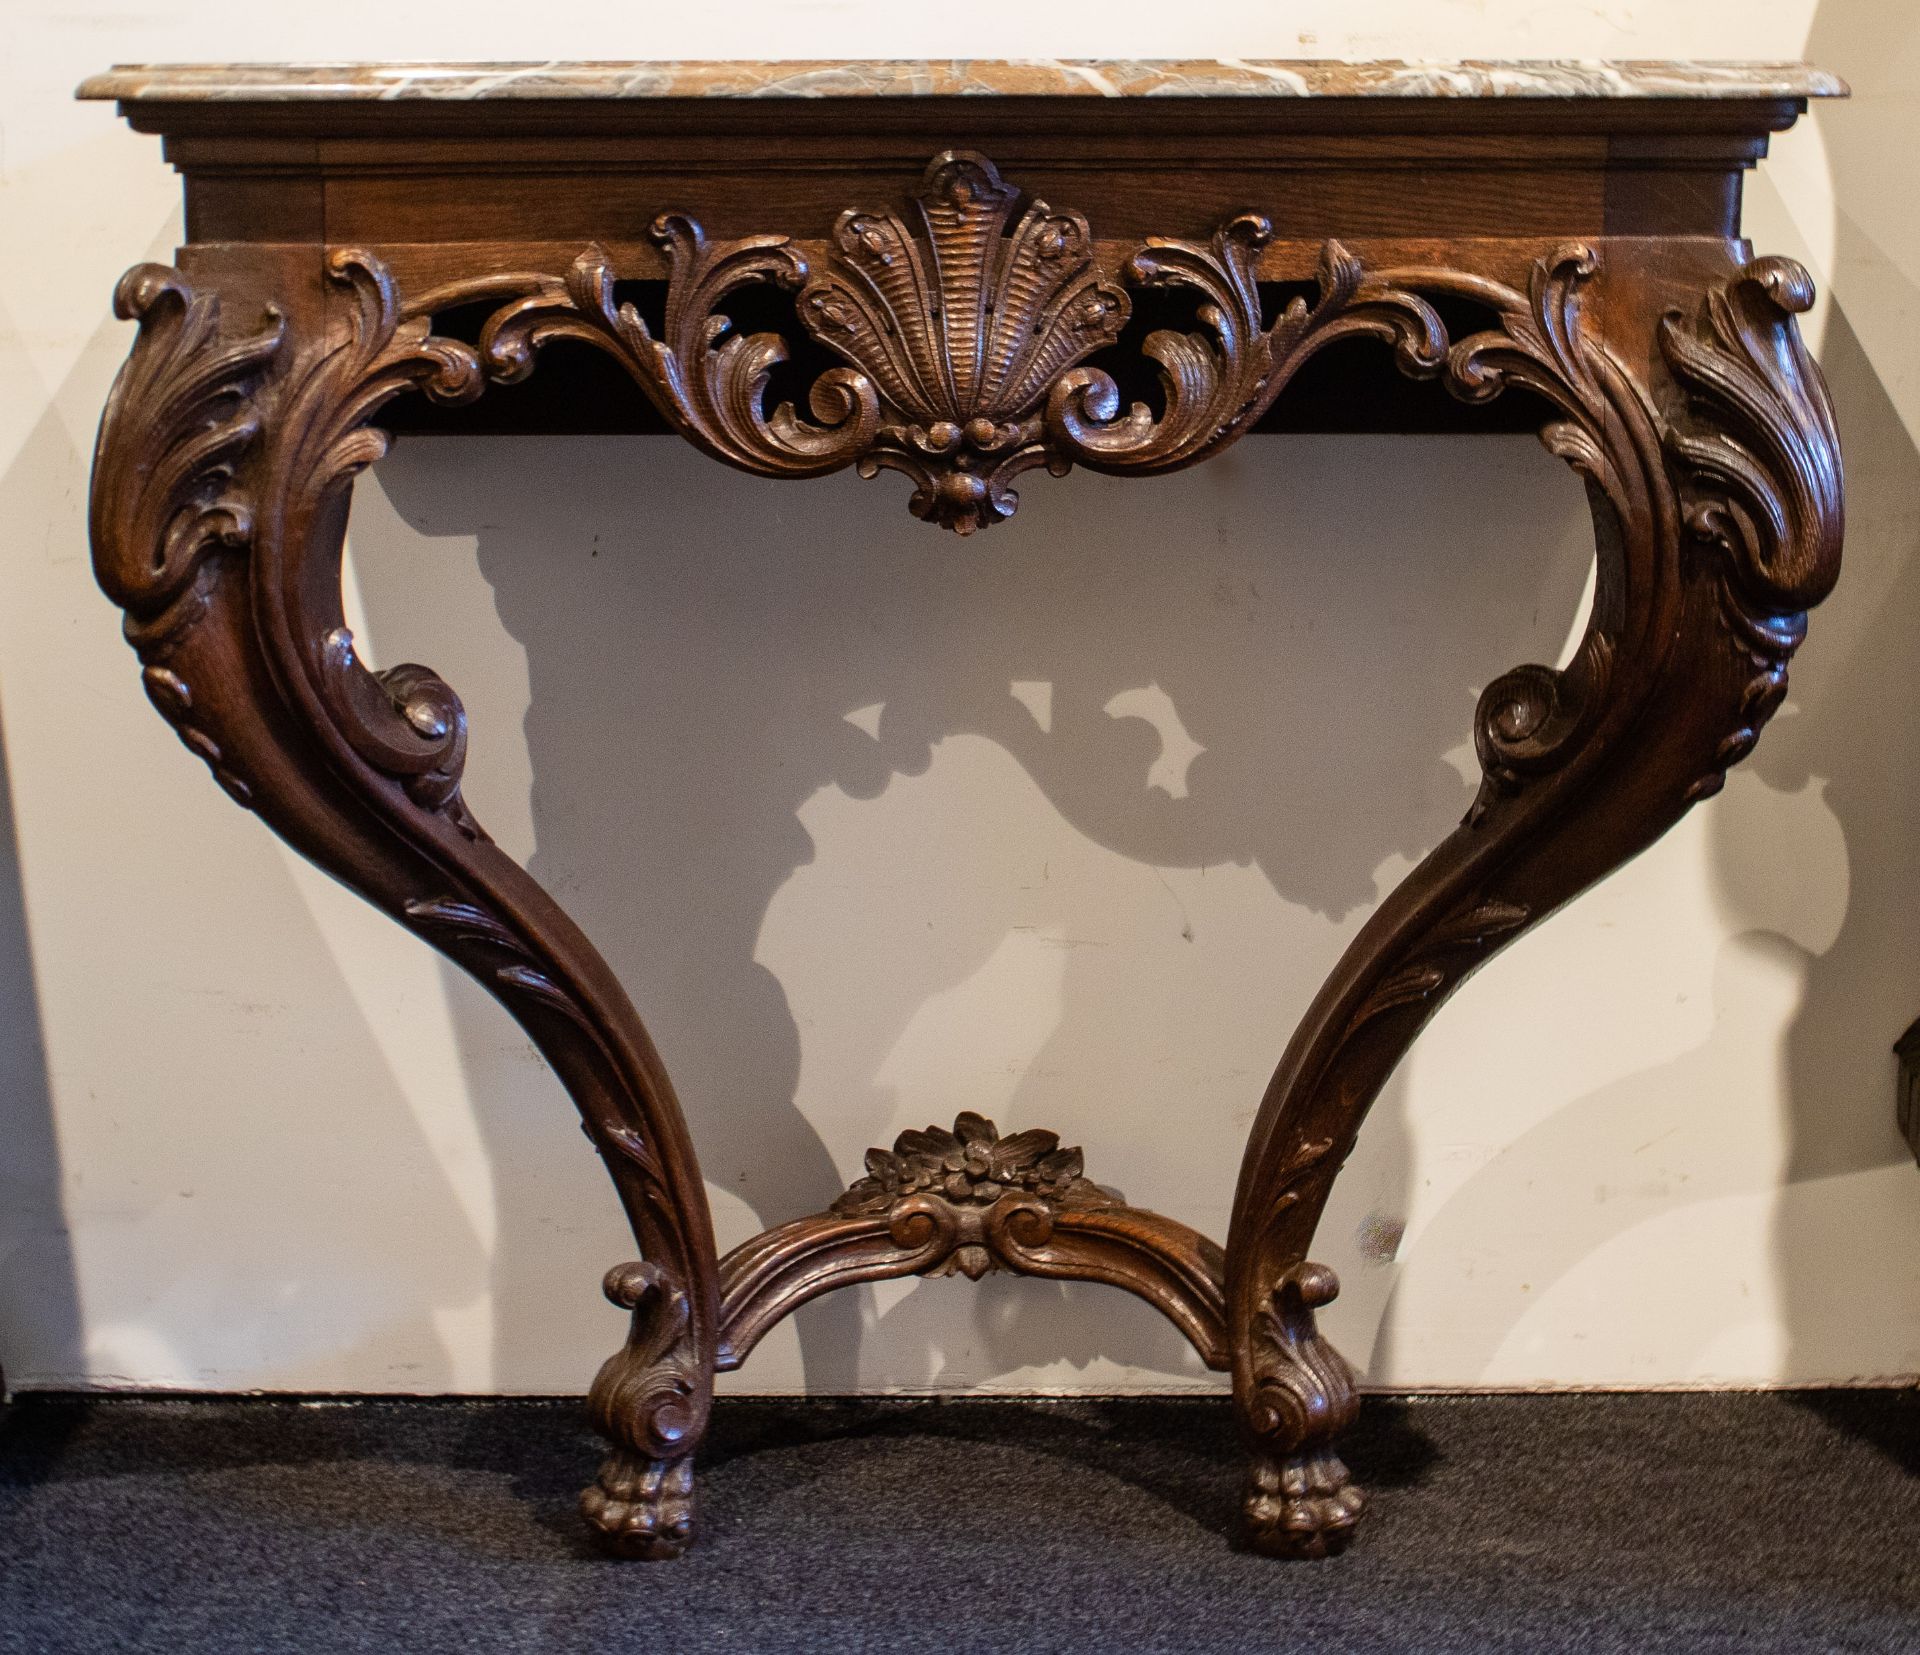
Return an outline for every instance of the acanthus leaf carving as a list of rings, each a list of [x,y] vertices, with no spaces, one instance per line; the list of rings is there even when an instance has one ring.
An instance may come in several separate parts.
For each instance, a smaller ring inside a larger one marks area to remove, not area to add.
[[[1465,403],[1482,403],[1515,388],[1534,394],[1555,411],[1539,434],[1544,446],[1586,479],[1620,523],[1652,522],[1660,501],[1649,470],[1653,455],[1653,423],[1646,399],[1620,364],[1584,334],[1581,293],[1600,265],[1594,250],[1575,241],[1534,262],[1525,295],[1484,280],[1438,275],[1438,286],[1492,307],[1499,325],[1454,341],[1446,353],[1442,377],[1448,391]],[[1583,743],[1611,681],[1617,649],[1607,603],[1601,600],[1571,663],[1562,669],[1526,662],[1488,683],[1476,709],[1473,732],[1485,782],[1467,820],[1477,822],[1495,798],[1518,791],[1529,779],[1558,770]],[[1420,281],[1419,273],[1397,279]]]
[[[410,899],[402,905],[403,917],[456,959],[471,956],[470,967],[477,977],[564,1017],[597,1046],[602,1039],[586,1004],[558,980],[511,926],[479,904],[456,897]],[[678,1228],[667,1195],[667,1174],[649,1138],[629,1121],[599,1110],[591,1113],[587,1136],[597,1144],[608,1144],[636,1168],[647,1187],[661,1195],[668,1228]]]
[[[1688,528],[1725,550],[1731,559],[1728,572],[1746,611],[1758,618],[1792,619],[1826,597],[1838,575],[1844,524],[1839,442],[1823,377],[1792,321],[1814,303],[1813,285],[1805,269],[1788,258],[1755,259],[1730,281],[1707,292],[1699,324],[1691,327],[1677,311],[1662,318],[1661,353],[1686,399],[1669,424],[1666,441],[1682,472],[1681,488]]]
[[[351,299],[343,335],[293,374],[275,425],[285,440],[271,457],[282,509],[309,519],[389,447],[386,433],[369,423],[388,401],[410,391],[453,406],[475,400],[486,384],[478,354],[470,345],[434,334],[430,317],[408,311],[385,264],[366,251],[343,247],[328,255],[327,274]],[[443,812],[471,838],[485,837],[458,794],[467,748],[467,721],[458,695],[429,669],[411,662],[376,674],[360,662],[352,632],[343,624],[330,625],[312,644],[294,636],[303,629],[280,614],[281,589],[268,585],[260,593],[271,614],[265,632],[293,652],[308,651],[309,667],[338,733],[372,769],[400,783],[414,803],[429,811]]]
[[[844,1217],[891,1217],[899,1245],[919,1250],[937,1236],[942,1244],[930,1255],[929,1274],[963,1273],[975,1280],[995,1266],[1009,1250],[1046,1244],[1053,1212],[1116,1207],[1119,1199],[1086,1178],[1082,1150],[1060,1147],[1057,1133],[1035,1128],[1003,1138],[992,1121],[972,1112],[961,1112],[950,1130],[935,1125],[899,1134],[892,1149],[871,1148],[866,1155],[867,1173],[832,1203],[831,1213]]]
[[[213,563],[218,554],[243,555],[253,544],[255,502],[241,467],[260,443],[261,419],[257,403],[281,356],[286,328],[280,312],[269,306],[257,331],[227,340],[221,333],[221,307],[215,295],[196,293],[179,270],[152,263],[132,267],[115,287],[115,315],[138,323],[138,337],[112,388],[97,438],[90,494],[90,532],[96,576],[106,593],[126,610],[126,632],[143,661],[143,684],[150,701],[237,804],[251,808],[252,789],[200,716],[191,685],[178,669],[177,643],[203,612]]]
[[[1695,322],[1671,311],[1660,323],[1660,351],[1682,396],[1665,430],[1689,531],[1719,553],[1721,614],[1751,664],[1737,726],[1723,737],[1708,768],[1686,790],[1690,801],[1719,792],[1727,769],[1748,754],[1786,695],[1788,662],[1806,634],[1806,610],[1826,596],[1838,575],[1844,531],[1843,482],[1838,438],[1823,377],[1793,322],[1813,304],[1813,287],[1805,269],[1789,259],[1768,256],[1751,262],[1732,280],[1710,291]]]
[[[1136,403],[1122,414],[1117,385],[1099,368],[1079,368],[1060,377],[1049,396],[1048,425],[1059,447],[1073,461],[1103,470],[1161,472],[1193,463],[1242,435],[1266,412],[1307,357],[1338,339],[1364,335],[1391,343],[1403,372],[1436,372],[1446,349],[1446,332],[1433,308],[1412,292],[1368,281],[1360,261],[1336,240],[1324,243],[1318,271],[1318,300],[1293,299],[1270,328],[1263,328],[1256,266],[1273,233],[1267,218],[1245,213],[1219,229],[1209,245],[1152,237],[1122,272],[1132,286],[1188,289],[1200,296],[1199,332],[1156,331],[1144,341],[1142,351],[1159,366],[1165,410],[1157,421],[1146,404]]]
[[[556,339],[574,339],[604,349],[622,364],[668,422],[699,447],[740,468],[789,477],[810,477],[851,464],[871,446],[879,419],[879,402],[869,380],[853,368],[833,369],[815,379],[809,390],[809,421],[788,404],[764,411],[769,376],[789,356],[787,343],[774,333],[741,334],[720,309],[729,294],[761,283],[792,291],[808,278],[807,261],[787,237],[762,235],[713,244],[696,222],[680,214],[661,214],[649,235],[667,251],[669,266],[665,323],[657,339],[632,303],[617,302],[611,261],[598,244],[585,250],[562,279],[533,278],[532,289],[490,316],[479,339],[488,372],[503,382],[517,382],[531,372],[538,348]]]
[[[1112,1200],[1083,1176],[1084,1156],[1080,1148],[1061,1149],[1057,1133],[1035,1128],[1003,1138],[992,1121],[972,1112],[961,1112],[951,1130],[931,1125],[923,1131],[909,1130],[898,1135],[892,1150],[871,1148],[866,1155],[867,1174],[833,1202],[833,1211],[847,1216],[881,1214],[908,1197],[925,1194],[953,1203],[987,1206],[1011,1192],[1025,1192],[1062,1205]]]
[[[352,307],[344,337],[296,376],[280,424],[288,434],[290,449],[284,462],[291,500],[307,507],[382,457],[389,443],[385,433],[369,423],[388,401],[411,390],[446,405],[466,404],[480,397],[486,382],[477,351],[463,342],[433,333],[432,318],[405,308],[388,268],[375,256],[359,248],[339,248],[328,254],[327,276],[350,296]]]
[[[1381,978],[1354,1013],[1350,1025],[1353,1029],[1397,1007],[1425,1002],[1451,982],[1457,983],[1493,946],[1523,928],[1531,917],[1527,906],[1490,897],[1432,928],[1419,948],[1400,967]]]
[[[237,475],[241,460],[255,445],[262,427],[255,399],[281,352],[285,326],[279,311],[268,308],[259,331],[223,340],[218,297],[196,293],[178,270],[153,263],[130,268],[114,290],[114,314],[139,324],[138,338],[110,393],[96,446],[90,501],[90,526],[96,575],[107,594],[128,612],[132,625],[152,628],[165,611],[193,588],[205,559],[219,549],[242,550],[252,541],[254,500]]]

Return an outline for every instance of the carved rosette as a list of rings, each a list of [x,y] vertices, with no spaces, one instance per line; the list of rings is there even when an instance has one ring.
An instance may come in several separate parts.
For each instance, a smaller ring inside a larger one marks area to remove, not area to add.
[[[833,1211],[848,1215],[881,1214],[906,1197],[927,1192],[953,1203],[989,1205],[1011,1191],[1023,1191],[1055,1203],[1081,1205],[1105,1198],[1099,1188],[1084,1177],[1084,1154],[1079,1148],[1061,1149],[1057,1133],[1035,1128],[1002,1139],[992,1121],[973,1112],[961,1112],[951,1130],[931,1125],[923,1131],[908,1130],[898,1136],[892,1150],[873,1148],[866,1153],[867,1174],[833,1203]]]
[[[1050,1235],[1052,1214],[1119,1206],[1118,1199],[1084,1177],[1083,1151],[1059,1146],[1058,1134],[1037,1128],[1001,1138],[993,1122],[973,1112],[960,1113],[951,1131],[937,1126],[900,1133],[892,1150],[871,1148],[866,1155],[867,1174],[832,1203],[832,1213],[845,1217],[890,1216],[904,1246],[940,1245],[922,1272],[933,1275],[960,1273],[976,1280],[1025,1248],[1044,1244]]]

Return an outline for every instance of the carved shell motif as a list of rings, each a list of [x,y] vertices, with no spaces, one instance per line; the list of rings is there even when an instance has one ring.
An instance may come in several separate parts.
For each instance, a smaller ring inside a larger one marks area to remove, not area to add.
[[[1034,201],[1008,232],[1019,194],[983,155],[947,151],[933,158],[913,207],[917,227],[895,211],[847,211],[834,225],[837,262],[808,281],[799,296],[799,316],[811,334],[872,380],[887,410],[874,447],[860,462],[865,475],[885,466],[905,472],[919,485],[910,503],[916,515],[965,533],[1011,515],[1017,500],[1005,486],[1017,472],[1052,461],[1041,442],[1045,397],[1063,373],[1117,338],[1130,313],[1127,294],[1096,271],[1087,221]]]

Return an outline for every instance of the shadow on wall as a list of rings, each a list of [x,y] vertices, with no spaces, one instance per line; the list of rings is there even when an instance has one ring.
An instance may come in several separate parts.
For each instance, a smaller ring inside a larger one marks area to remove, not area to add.
[[[1912,267],[1863,228],[1885,212],[1882,172],[1920,138],[1920,102],[1908,91],[1877,95],[1911,69],[1920,20],[1908,24],[1909,50],[1889,50],[1883,6],[1827,4],[1804,55],[1850,79],[1861,98],[1824,118],[1839,230],[1821,358],[1836,408],[1847,474],[1845,573],[1792,666],[1790,700],[1723,793],[1698,815],[1723,927],[1704,1038],[1678,1056],[1623,1075],[1559,1108],[1459,1187],[1419,1238],[1423,1257],[1469,1257],[1492,1212],[1526,1247],[1486,1256],[1467,1279],[1448,1278],[1445,1304],[1395,1302],[1376,1351],[1390,1365],[1397,1341],[1414,1349],[1442,1318],[1464,1371],[1498,1372],[1523,1313],[1579,1271],[1595,1340],[1652,1302],[1696,1340],[1646,1379],[1764,1373],[1792,1385],[1899,1376],[1920,1368],[1920,1266],[1914,1252],[1920,1180],[1895,1126],[1893,1041],[1920,1009],[1920,838],[1912,829],[1920,764],[1920,682],[1913,670],[1915,618],[1920,615],[1920,451],[1882,376],[1911,336],[1896,320],[1920,314],[1920,289],[1898,272]],[[1700,1246],[1700,1221],[1733,1235],[1764,1192],[1776,1266],[1760,1280],[1738,1246],[1722,1257]],[[1659,1257],[1667,1237],[1687,1268],[1634,1272],[1622,1264]],[[1583,1174],[1598,1150],[1629,1182],[1608,1187]],[[1874,318],[1877,370],[1856,329]],[[1541,1167],[1567,1167],[1565,1180],[1540,1178]],[[1612,1254],[1603,1283],[1593,1267]]]
[[[1830,604],[1814,617],[1810,640],[1793,674],[1797,713],[1761,744],[1752,762],[1767,786],[1789,793],[1814,788],[1847,833],[1845,913],[1829,947],[1799,963],[1805,986],[1782,1053],[1789,1148],[1775,1220],[1780,1318],[1789,1345],[1784,1362],[1794,1377],[1845,1380],[1826,1352],[1860,1338],[1863,1308],[1887,1354],[1872,1373],[1911,1372],[1920,1342],[1920,1273],[1911,1252],[1912,1212],[1920,1203],[1920,1177],[1896,1125],[1894,1040],[1920,1009],[1920,841],[1912,830],[1914,779],[1920,772],[1920,683],[1913,670],[1915,617],[1920,615],[1920,455],[1847,319],[1845,285],[1838,285],[1821,356],[1836,402],[1848,474],[1847,573]],[[1764,854],[1733,818],[1720,835],[1730,901]],[[1884,1198],[1869,1198],[1877,1179],[1892,1184]]]
[[[0,736],[0,1145],[6,1146],[0,1156],[0,1370],[31,1347],[38,1366],[52,1365],[70,1373],[80,1371],[81,1329],[69,1228],[62,1207],[62,1180],[21,881],[4,739]]]
[[[732,474],[679,444],[608,439],[402,443],[365,491],[354,524],[355,563],[376,658],[429,660],[465,691],[473,640],[436,634],[434,537],[472,536],[505,629],[526,653],[533,871],[581,918],[646,1015],[682,1093],[726,1245],[832,1199],[869,1145],[965,1106],[1088,1144],[1091,1175],[1222,1236],[1241,1145],[1270,1069],[1316,986],[1379,893],[1454,824],[1471,795],[1470,717],[1480,683],[1522,660],[1555,657],[1574,619],[1592,548],[1580,487],[1527,437],[1256,438],[1200,470],[1135,486],[1084,475],[1030,478],[1014,522],[963,542],[908,518],[897,479],[781,485]],[[496,1380],[503,1389],[573,1388],[620,1332],[590,1290],[604,1264],[631,1251],[599,1173],[497,1009],[457,976],[451,994],[496,1187]],[[834,1294],[795,1319],[807,1389],[989,1385],[1064,1358],[1094,1386],[1204,1378],[1182,1341],[1144,1305],[1094,1287],[991,1278],[964,1298],[945,1282]],[[1369,1127],[1324,1228],[1320,1253],[1349,1279],[1332,1331],[1364,1363],[1392,1275],[1359,1239],[1407,1212],[1410,1151],[1394,1088]],[[793,1388],[803,1379],[774,1336],[746,1372],[752,1388]],[[476,719],[469,793],[488,822],[489,731]]]
[[[1584,1296],[1595,1340],[1607,1339],[1615,1317],[1662,1316],[1678,1331],[1660,1369],[1628,1374],[1601,1366],[1607,1380],[1767,1376],[1792,1385],[1911,1374],[1920,1348],[1920,1275],[1912,1249],[1920,1182],[1895,1124],[1893,1041],[1920,1008],[1920,841],[1910,829],[1920,758],[1920,687],[1910,663],[1920,599],[1920,455],[1848,321],[1841,285],[1820,352],[1839,418],[1848,485],[1845,572],[1792,665],[1790,697],[1751,757],[1697,816],[1723,935],[1712,968],[1712,1003],[1698,1043],[1568,1100],[1461,1184],[1419,1234],[1423,1259],[1477,1258],[1477,1268],[1394,1301],[1375,1350],[1384,1367],[1445,1329],[1458,1369],[1496,1377],[1528,1354],[1510,1344],[1532,1305]],[[1756,1221],[1754,1249],[1703,1249],[1700,1223],[1737,1236],[1749,1213]],[[1770,1221],[1777,1263],[1769,1281],[1752,1269]],[[1628,915],[1642,947],[1657,946],[1643,906]],[[1490,1213],[1521,1246],[1486,1248]],[[1682,1267],[1646,1272],[1663,1236]],[[1605,888],[1580,899],[1591,921],[1611,896]]]
[[[1920,680],[1915,671],[1916,619],[1920,614],[1920,406],[1913,400],[1913,321],[1920,310],[1911,215],[1883,191],[1889,167],[1904,168],[1920,142],[1920,17],[1863,0],[1824,0],[1814,18],[1805,54],[1849,79],[1856,98],[1822,116],[1836,214],[1832,305],[1821,356],[1837,409],[1848,483],[1846,571],[1793,677],[1803,712],[1758,748],[1754,761],[1768,785],[1787,790],[1818,786],[1847,832],[1849,881],[1844,919],[1832,945],[1808,972],[1806,994],[1785,1042],[1791,1151],[1774,1231],[1792,1371],[1837,1378],[1821,1354],[1859,1325],[1864,1297],[1891,1352],[1883,1373],[1920,1367],[1920,1268],[1912,1254],[1912,1222],[1894,1222],[1920,1208],[1920,1176],[1896,1127],[1893,1042],[1920,1009],[1920,834],[1915,827],[1915,778],[1920,776]],[[1892,1196],[1875,1204],[1859,1198],[1875,1179],[1892,1181]],[[1729,866],[1741,867],[1740,847],[1729,844]],[[1905,386],[1905,406],[1897,405],[1890,386]]]
[[[21,357],[0,364],[36,419],[0,475],[0,520],[36,527],[9,546],[19,619],[53,654],[13,660],[0,758],[0,1358],[10,1383],[37,1390],[129,1385],[450,1391],[470,1382],[456,1329],[489,1286],[477,1232],[460,1206],[444,1142],[426,1143],[410,1109],[418,1077],[388,1060],[412,1035],[404,1007],[368,1014],[359,934],[344,945],[318,916],[329,898],[384,942],[410,952],[418,944],[308,868],[229,801],[148,709],[113,607],[95,585],[86,553],[87,433],[132,334],[108,313],[103,282],[97,319],[66,379],[45,385]],[[30,168],[34,200],[74,193],[114,163],[88,144]],[[33,938],[23,908],[13,783],[22,797],[38,788],[40,849]],[[315,1054],[316,1088],[259,1059],[247,1023],[271,1018],[286,1051]],[[173,212],[126,251],[165,260],[180,237]],[[54,1084],[40,1004],[64,1009],[65,1063]]]

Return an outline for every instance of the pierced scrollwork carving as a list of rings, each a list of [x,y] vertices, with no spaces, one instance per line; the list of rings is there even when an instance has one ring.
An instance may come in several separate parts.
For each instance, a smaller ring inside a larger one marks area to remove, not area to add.
[[[1391,342],[1407,371],[1437,371],[1447,344],[1438,317],[1420,296],[1375,282],[1338,242],[1325,246],[1316,303],[1297,300],[1264,328],[1255,270],[1272,228],[1253,214],[1232,221],[1207,245],[1154,237],[1115,277],[1101,268],[1086,219],[1021,197],[984,155],[950,150],[934,157],[908,210],[852,209],[841,215],[817,270],[788,238],[768,235],[711,243],[691,217],[666,213],[650,229],[669,257],[665,323],[657,338],[633,304],[617,301],[610,257],[594,245],[564,275],[497,278],[433,296],[442,305],[512,293],[481,331],[479,356],[495,379],[523,379],[541,346],[562,338],[590,343],[614,356],[674,428],[717,457],[760,474],[804,478],[855,464],[865,476],[892,469],[913,479],[912,512],[965,535],[1014,514],[1013,478],[1039,466],[1061,475],[1076,462],[1107,471],[1159,472],[1190,464],[1243,434],[1268,408],[1303,361],[1334,340],[1362,334]],[[1142,403],[1123,411],[1114,379],[1086,359],[1117,342],[1133,308],[1128,288],[1182,289],[1198,300],[1198,331],[1156,330],[1142,347],[1158,368],[1166,408],[1158,418]],[[789,401],[766,407],[772,374],[791,354],[776,332],[741,333],[723,309],[732,293],[757,284],[796,292],[799,326],[843,362],[811,381],[805,417]]]
[[[1123,267],[1131,286],[1190,290],[1199,296],[1201,332],[1158,330],[1141,347],[1158,366],[1166,410],[1158,420],[1145,404],[1135,403],[1122,415],[1118,390],[1111,376],[1092,366],[1064,374],[1049,393],[1048,426],[1064,456],[1095,469],[1162,473],[1191,464],[1242,435],[1267,411],[1305,359],[1341,337],[1376,337],[1392,345],[1402,370],[1415,375],[1439,370],[1446,350],[1446,333],[1434,309],[1416,294],[1368,280],[1360,261],[1335,240],[1322,247],[1316,302],[1294,298],[1270,328],[1264,328],[1256,274],[1260,255],[1272,238],[1271,223],[1259,215],[1245,214],[1226,224],[1207,245],[1155,237]]]
[[[665,419],[696,445],[743,469],[787,477],[809,477],[841,468],[862,457],[873,444],[881,413],[872,383],[853,368],[833,369],[813,380],[808,397],[811,420],[802,419],[789,403],[764,411],[769,376],[789,355],[787,343],[774,333],[741,334],[721,311],[726,298],[740,288],[764,283],[791,291],[807,280],[808,263],[787,238],[767,235],[711,244],[698,224],[681,214],[664,214],[650,228],[650,236],[668,252],[669,272],[664,328],[657,339],[633,304],[616,302],[614,273],[604,248],[589,246],[562,279],[531,277],[532,289],[490,316],[479,338],[488,373],[507,384],[531,374],[539,347],[558,339],[581,340],[608,352],[625,367]]]
[[[1128,314],[1127,294],[1096,271],[1085,219],[1034,202],[1008,231],[1018,196],[984,157],[950,151],[934,158],[913,206],[914,223],[893,210],[848,210],[833,227],[836,257],[816,273],[787,238],[766,235],[715,243],[686,215],[664,214],[650,229],[670,260],[665,326],[656,339],[633,305],[615,303],[613,271],[603,250],[591,247],[560,282],[545,278],[489,320],[480,340],[489,371],[505,381],[525,376],[540,345],[563,337],[608,349],[626,367],[665,418],[700,447],[744,469],[785,477],[812,476],[856,463],[866,476],[885,468],[904,472],[917,483],[909,505],[916,514],[965,534],[1013,513],[1010,478],[1038,464],[1065,465],[1044,441],[1040,410],[1060,373],[1116,338]],[[845,360],[811,382],[806,419],[787,402],[765,410],[770,375],[790,354],[777,333],[738,333],[720,307],[736,289],[762,283],[798,292],[798,318],[810,335]]]

